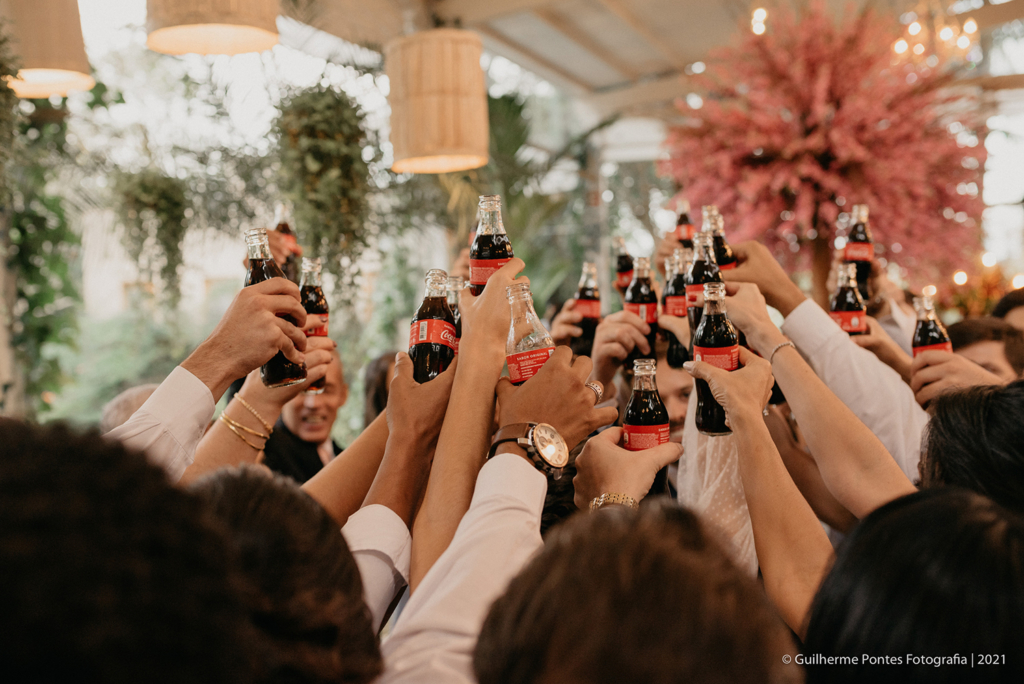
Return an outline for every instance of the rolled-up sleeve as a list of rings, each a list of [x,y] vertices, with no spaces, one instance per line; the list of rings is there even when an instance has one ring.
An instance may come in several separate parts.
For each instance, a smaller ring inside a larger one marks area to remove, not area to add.
[[[375,628],[379,628],[387,610],[397,594],[408,582],[411,553],[411,538],[408,528],[398,515],[388,507],[375,504],[362,508],[350,517],[342,530],[345,540],[357,563],[363,586],[364,597],[372,615]]]

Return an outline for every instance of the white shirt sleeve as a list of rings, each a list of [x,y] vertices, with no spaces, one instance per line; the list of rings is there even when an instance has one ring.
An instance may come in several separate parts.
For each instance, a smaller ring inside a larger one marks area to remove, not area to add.
[[[382,646],[386,669],[378,683],[473,684],[472,656],[480,629],[493,601],[504,592],[509,582],[541,547],[540,520],[547,488],[547,479],[520,455],[501,454],[488,461],[480,471],[471,505],[460,524],[450,545],[429,571],[409,601],[392,635]]]
[[[362,508],[350,517],[342,529],[342,533],[358,567],[363,585],[364,598],[372,614],[374,628],[379,629],[385,613],[399,591],[408,584],[411,552],[411,538],[408,528],[398,515],[385,505],[374,504]]]
[[[806,300],[787,316],[781,329],[794,343],[816,373],[829,388],[879,439],[911,481],[919,479],[918,467],[923,432],[929,415],[917,404],[912,390],[895,371],[881,361],[871,352],[856,345],[842,329],[832,321],[828,314],[812,300]]]
[[[145,453],[151,462],[164,468],[172,482],[177,482],[194,459],[197,446],[204,435],[215,410],[215,402],[209,387],[190,372],[179,366],[174,369],[149,398],[124,424],[106,434],[106,438],[121,442],[125,447]]]

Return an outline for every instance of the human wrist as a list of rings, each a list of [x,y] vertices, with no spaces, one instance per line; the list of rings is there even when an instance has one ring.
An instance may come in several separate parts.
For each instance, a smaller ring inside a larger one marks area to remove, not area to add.
[[[212,345],[207,342],[202,342],[179,366],[188,371],[208,387],[216,403],[232,383],[241,374],[236,374],[230,366],[222,362],[223,355]]]
[[[747,335],[748,345],[763,358],[768,359],[771,352],[777,345],[784,343],[788,340],[782,332],[769,321],[767,324],[758,327],[752,333]]]
[[[795,309],[807,299],[806,295],[791,281],[787,278],[784,286],[780,287],[778,292],[773,293],[769,303],[781,313],[783,317],[787,317]]]
[[[495,455],[497,455],[509,453],[518,455],[525,459],[529,460],[526,450],[519,446],[517,442],[513,441],[507,441],[509,442],[504,442],[498,445],[495,450]]]

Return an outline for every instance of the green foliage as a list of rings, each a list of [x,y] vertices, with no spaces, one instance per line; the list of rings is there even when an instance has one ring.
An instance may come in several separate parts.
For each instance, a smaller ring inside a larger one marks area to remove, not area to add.
[[[4,24],[0,21],[0,185],[0,205],[6,206],[9,200],[9,193],[4,182],[14,147],[15,134],[19,118],[17,111],[18,98],[8,84],[8,80],[16,76],[19,66],[11,51],[10,41]]]

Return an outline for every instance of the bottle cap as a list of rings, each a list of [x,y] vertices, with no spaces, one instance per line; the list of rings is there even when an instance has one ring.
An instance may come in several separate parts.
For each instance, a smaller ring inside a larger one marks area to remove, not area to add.
[[[322,263],[321,258],[317,257],[309,258],[311,257],[302,257],[302,271],[322,271]]]
[[[704,284],[704,296],[706,300],[709,299],[721,300],[725,295],[725,284],[718,282],[710,282]]]
[[[634,374],[654,374],[656,371],[656,359],[636,359],[634,362]]]

